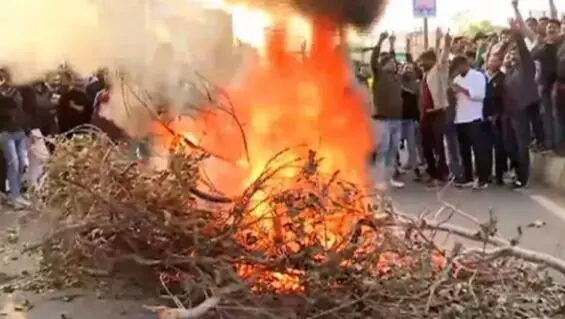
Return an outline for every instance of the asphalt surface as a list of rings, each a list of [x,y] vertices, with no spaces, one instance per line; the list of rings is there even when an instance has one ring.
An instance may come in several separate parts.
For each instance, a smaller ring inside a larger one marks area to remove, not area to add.
[[[493,187],[480,191],[450,187],[442,194],[441,199],[453,204],[481,221],[488,221],[492,213],[499,219],[498,228],[501,235],[509,238],[516,235],[518,226],[522,226],[525,232],[519,244],[526,248],[542,251],[565,259],[565,251],[562,244],[565,239],[565,198],[538,186],[533,186],[519,192],[513,191],[505,187]],[[82,291],[60,291],[39,295],[17,292],[12,294],[2,293],[0,297],[0,317],[8,318],[45,319],[77,318],[81,319],[116,318],[156,318],[141,309],[142,300],[115,300],[111,298],[102,298],[94,292]],[[19,232],[18,244],[3,244],[0,256],[0,285],[4,276],[17,275],[25,271],[33,271],[37,266],[37,260],[33,257],[21,255],[18,250],[23,243],[36,240],[46,227],[45,222],[39,221],[32,223],[26,223]],[[434,212],[442,205],[438,200],[438,191],[427,189],[421,184],[408,182],[405,188],[394,190],[392,194],[396,208],[407,214],[418,214],[426,210]],[[0,224],[5,229],[0,235],[6,239],[6,230],[17,229],[20,213],[6,211],[0,213]],[[477,229],[475,225],[464,218],[455,215],[449,222],[473,229]],[[22,311],[13,311],[27,299],[33,308]],[[542,227],[526,227],[534,222]],[[450,238],[446,241],[447,245],[457,239]],[[411,175],[404,175],[405,180],[411,180]],[[465,241],[464,245],[472,243]]]
[[[470,189],[459,189],[455,187],[448,187],[442,195],[436,190],[427,189],[423,184],[408,183],[404,189],[397,189],[393,191],[393,199],[397,209],[411,215],[418,215],[425,211],[435,212],[443,205],[441,201],[445,201],[453,205],[482,222],[487,222],[494,216],[498,221],[497,226],[500,236],[508,239],[516,237],[518,227],[522,228],[523,234],[520,240],[520,246],[526,248],[544,252],[565,259],[565,198],[542,187],[534,185],[520,191],[515,191],[503,186],[491,186],[487,189],[478,191]],[[458,214],[454,214],[448,222],[471,229],[477,229],[477,225]],[[444,214],[439,219],[443,219],[448,214]]]

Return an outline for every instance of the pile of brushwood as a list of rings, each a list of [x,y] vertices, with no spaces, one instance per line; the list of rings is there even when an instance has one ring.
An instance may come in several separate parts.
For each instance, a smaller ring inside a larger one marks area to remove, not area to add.
[[[565,289],[543,273],[548,267],[563,272],[565,263],[550,256],[520,248],[517,239],[507,241],[497,236],[495,221],[479,223],[476,230],[468,230],[446,223],[447,215],[459,214],[474,219],[446,203],[442,210],[412,218],[395,212],[385,202],[368,204],[367,196],[353,185],[340,180],[339,172],[327,177],[318,171],[319,160],[312,151],[310,157],[278,165],[272,164],[238,197],[227,197],[213,191],[199,169],[210,155],[196,149],[171,153],[170,169],[162,171],[149,170],[146,164],[130,156],[127,146],[115,144],[102,134],[94,132],[67,140],[60,140],[47,168],[47,174],[37,192],[37,208],[54,222],[53,230],[40,247],[46,264],[70,277],[85,278],[115,278],[131,276],[168,294],[172,304],[146,307],[162,318],[559,318],[565,318]],[[478,247],[468,247],[458,244],[446,251],[434,246],[434,235],[439,232],[448,232],[476,240]],[[293,180],[281,180],[277,174],[287,166],[300,169]]]

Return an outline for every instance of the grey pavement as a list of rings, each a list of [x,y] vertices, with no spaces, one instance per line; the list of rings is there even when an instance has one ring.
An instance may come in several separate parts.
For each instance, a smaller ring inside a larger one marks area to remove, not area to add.
[[[509,239],[517,236],[517,227],[521,226],[524,232],[520,242],[520,246],[550,254],[565,260],[565,198],[542,187],[534,185],[520,191],[514,191],[506,187],[492,186],[485,190],[459,189],[455,187],[449,187],[441,197],[445,201],[449,202],[482,222],[487,222],[492,214],[498,219],[498,225],[499,235]],[[393,199],[396,207],[399,211],[412,215],[420,214],[423,210],[437,211],[442,205],[438,198],[438,191],[426,189],[425,185],[408,182],[404,189],[393,190]],[[455,214],[449,223],[455,224],[471,229],[477,229],[477,226],[467,219]],[[542,227],[526,227],[535,222],[545,222]]]
[[[17,286],[10,283],[8,287],[16,289],[13,293],[7,293],[0,289],[0,318],[17,319],[95,319],[106,318],[110,319],[127,318],[138,318],[143,319],[156,318],[154,314],[149,313],[141,308],[142,300],[123,299],[117,300],[94,291],[87,291],[79,289],[71,289],[60,291],[47,291],[41,294],[37,294],[19,290]],[[38,269],[38,259],[36,255],[21,254],[22,250],[26,244],[37,242],[48,228],[47,220],[26,218],[25,213],[4,209],[0,209],[0,272],[0,286],[4,288],[3,284],[11,277],[33,272]],[[8,240],[9,234],[16,234],[17,241]]]

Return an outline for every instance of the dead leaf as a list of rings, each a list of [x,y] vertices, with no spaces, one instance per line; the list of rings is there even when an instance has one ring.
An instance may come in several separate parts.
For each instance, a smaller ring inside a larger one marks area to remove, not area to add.
[[[546,222],[542,220],[535,220],[527,225],[528,228],[541,228],[545,226],[546,224]]]

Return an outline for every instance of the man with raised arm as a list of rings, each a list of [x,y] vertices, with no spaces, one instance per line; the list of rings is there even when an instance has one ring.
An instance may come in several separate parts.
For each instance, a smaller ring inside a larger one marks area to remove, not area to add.
[[[432,50],[425,51],[419,56],[418,63],[420,67],[424,72],[424,75],[421,86],[420,103],[421,115],[422,119],[421,124],[424,154],[427,164],[427,170],[430,178],[428,182],[428,186],[435,186],[439,183],[443,183],[447,181],[449,173],[446,162],[444,143],[444,135],[446,119],[446,109],[449,104],[447,95],[447,91],[449,84],[449,56],[452,39],[448,32],[444,37],[442,47],[439,54]],[[442,33],[438,31],[438,36]]]
[[[517,178],[512,185],[512,189],[521,189],[526,186],[529,180],[530,157],[528,146],[530,139],[530,129],[528,115],[528,109],[539,102],[539,98],[538,89],[535,80],[535,74],[536,70],[533,58],[525,43],[524,36],[517,22],[511,21],[511,31],[512,39],[515,43],[515,48],[510,49],[505,56],[505,64],[507,67],[504,84],[506,94],[505,99],[503,123],[505,134],[505,144],[516,167]]]
[[[533,58],[540,68],[537,71],[536,78],[539,89],[541,101],[540,106],[534,106],[529,110],[529,117],[532,124],[535,138],[537,143],[534,150],[545,151],[555,150],[558,142],[558,134],[559,128],[555,119],[555,105],[550,95],[556,79],[557,57],[557,50],[561,43],[560,28],[560,22],[553,18],[557,15],[553,1],[550,0],[550,6],[552,14],[552,18],[548,20],[543,34],[538,30],[537,34],[527,26],[522,17],[518,8],[518,1],[514,0],[512,3],[515,12],[517,25],[526,38],[527,44],[533,43],[533,48],[530,46]]]
[[[397,64],[394,57],[391,53],[385,53],[381,52],[381,48],[384,41],[389,38],[391,48],[393,48],[395,38],[390,36],[386,33],[381,33],[378,42],[372,51],[370,63],[373,75],[373,80],[371,84],[371,89],[373,96],[373,113],[372,117],[376,122],[374,126],[375,130],[374,134],[377,138],[377,146],[374,153],[374,169],[377,171],[372,173],[377,176],[377,181],[375,187],[378,192],[382,192],[386,191],[389,185],[393,187],[404,187],[403,183],[394,179],[393,173],[396,167],[396,158],[399,147],[401,137],[403,108],[401,83],[397,73]]]

